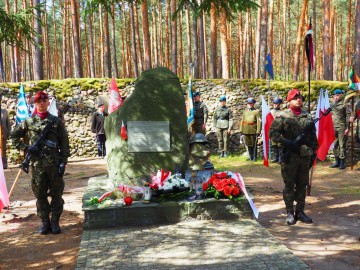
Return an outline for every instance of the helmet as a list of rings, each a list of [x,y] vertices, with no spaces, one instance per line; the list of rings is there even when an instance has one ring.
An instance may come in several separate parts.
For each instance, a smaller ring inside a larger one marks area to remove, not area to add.
[[[248,98],[247,101],[247,103],[256,103],[256,100],[253,98]]]
[[[207,140],[204,134],[198,133],[197,133],[191,138],[190,142],[191,144],[197,142],[204,143],[202,142],[207,142]]]
[[[275,99],[274,99],[273,103],[278,104],[284,103],[283,102],[281,98],[277,98]]]

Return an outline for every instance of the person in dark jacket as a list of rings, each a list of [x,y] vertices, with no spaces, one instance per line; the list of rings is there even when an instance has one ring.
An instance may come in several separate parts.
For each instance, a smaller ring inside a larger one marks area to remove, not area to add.
[[[96,134],[97,145],[98,151],[98,158],[104,158],[106,155],[106,146],[105,148],[106,137],[104,127],[104,122],[105,118],[109,115],[104,111],[104,104],[100,102],[98,105],[98,110],[93,114],[92,119],[92,123],[91,128],[92,132]]]

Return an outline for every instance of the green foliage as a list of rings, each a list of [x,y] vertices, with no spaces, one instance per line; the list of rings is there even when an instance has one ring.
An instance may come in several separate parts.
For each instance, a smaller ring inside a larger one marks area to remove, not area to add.
[[[197,16],[203,12],[209,13],[213,4],[218,14],[220,12],[224,10],[229,20],[233,19],[233,13],[236,13],[250,9],[256,9],[260,6],[254,1],[248,0],[203,0],[199,6],[198,1],[184,0],[180,0],[176,11],[173,17],[177,16],[180,11],[184,9],[188,5],[192,7]]]
[[[35,10],[40,10],[44,7],[45,2],[38,5],[24,9],[19,10],[17,13],[11,14],[7,14],[4,8],[0,6],[0,43],[4,42],[10,45],[16,45],[24,49],[23,42],[26,39],[31,42],[35,44],[34,38],[37,34],[32,26],[32,19],[35,15]],[[21,33],[25,39],[18,39],[18,33]]]

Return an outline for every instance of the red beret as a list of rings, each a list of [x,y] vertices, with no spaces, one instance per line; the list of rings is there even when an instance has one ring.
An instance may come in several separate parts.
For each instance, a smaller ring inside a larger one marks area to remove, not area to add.
[[[43,91],[38,91],[35,96],[34,99],[34,103],[36,103],[39,99],[43,99],[44,100],[48,99],[48,94]]]
[[[300,97],[301,93],[300,90],[295,88],[293,89],[288,92],[287,100],[288,102],[292,100],[295,96],[299,95]]]

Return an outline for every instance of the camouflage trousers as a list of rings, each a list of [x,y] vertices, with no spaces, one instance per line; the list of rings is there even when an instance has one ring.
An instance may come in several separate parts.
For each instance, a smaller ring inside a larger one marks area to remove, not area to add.
[[[338,130],[340,131],[336,131],[335,133],[334,150],[333,148],[334,155],[336,158],[345,159],[346,157],[346,145],[348,136],[345,136],[344,134],[344,130]]]
[[[63,211],[63,206],[64,202],[62,198],[63,193],[65,184],[63,178],[59,176],[59,166],[52,164],[47,164],[45,165],[32,165],[32,177],[31,181],[32,187],[33,192],[36,198],[37,214],[43,222],[48,220],[51,213],[51,219],[58,221]],[[51,201],[49,203],[48,197],[51,197]]]
[[[216,131],[216,133],[218,141],[218,152],[227,151],[228,151],[229,135],[227,131],[229,129],[225,129],[217,128]]]
[[[282,176],[285,186],[283,192],[283,197],[287,211],[294,211],[294,202],[296,202],[296,210],[303,211],[305,206],[306,191],[306,187],[309,182],[309,170],[310,156],[301,156],[298,154],[292,153],[288,162],[286,163],[281,163],[281,172]]]

